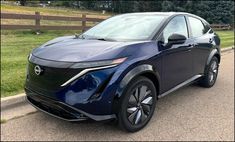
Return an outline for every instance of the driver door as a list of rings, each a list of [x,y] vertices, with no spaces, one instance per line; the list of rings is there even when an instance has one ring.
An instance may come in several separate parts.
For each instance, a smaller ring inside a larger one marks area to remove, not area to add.
[[[178,85],[183,82],[192,77],[193,73],[193,60],[191,48],[193,47],[189,38],[188,30],[186,20],[184,16],[176,16],[169,22],[162,32],[161,37],[160,35],[160,40],[162,43],[162,70],[163,78],[162,76],[163,90],[161,91],[165,92]],[[178,34],[182,35],[186,37],[186,39],[184,43],[177,43],[175,44],[173,43],[169,45],[168,40],[168,38],[173,34]]]

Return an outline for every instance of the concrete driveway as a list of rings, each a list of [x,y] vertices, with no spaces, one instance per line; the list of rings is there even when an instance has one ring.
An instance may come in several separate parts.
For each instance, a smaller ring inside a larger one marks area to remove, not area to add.
[[[66,122],[52,117],[40,112],[36,112],[23,117],[12,119],[1,125],[1,140],[5,141],[8,140],[66,140],[64,141],[73,140],[93,140],[97,141],[102,140],[157,140],[209,140],[213,141],[218,140],[234,140],[234,50],[227,52],[223,53],[218,78],[214,87],[207,89],[192,85],[181,89],[169,95],[164,97],[157,102],[157,107],[153,117],[149,124],[141,131],[134,133],[127,133],[120,130],[114,123],[110,123],[87,121],[76,123]]]

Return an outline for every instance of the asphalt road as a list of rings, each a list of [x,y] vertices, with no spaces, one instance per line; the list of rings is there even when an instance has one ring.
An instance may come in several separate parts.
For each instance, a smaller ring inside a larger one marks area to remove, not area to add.
[[[156,110],[152,119],[148,125],[141,131],[134,133],[129,133],[121,131],[114,123],[86,121],[76,123],[66,122],[52,117],[40,112],[36,112],[23,117],[12,119],[1,125],[1,140],[67,140],[97,140],[95,141],[104,140],[213,140],[211,141],[220,140],[234,140],[234,50],[223,53],[218,77],[215,86],[209,89],[203,88],[193,85],[188,86],[160,99],[157,103]]]

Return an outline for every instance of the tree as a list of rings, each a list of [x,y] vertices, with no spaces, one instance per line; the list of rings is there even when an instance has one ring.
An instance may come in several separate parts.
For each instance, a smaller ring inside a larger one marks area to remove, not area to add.
[[[25,6],[26,4],[26,0],[20,0],[20,4],[21,6]]]
[[[199,16],[203,18],[209,22],[209,23],[213,23],[234,24],[234,1],[232,0],[223,1],[199,0],[144,0],[90,0],[79,0],[61,1],[51,0],[52,5],[55,6],[62,6],[69,7],[86,9],[91,10],[104,10],[117,13],[143,12],[155,12],[153,11],[159,12],[163,11],[164,12],[176,11],[177,12],[186,12],[194,14]],[[22,6],[26,4],[26,0],[20,0]],[[47,1],[45,0],[39,0],[42,1]],[[30,3],[30,1],[27,2]]]

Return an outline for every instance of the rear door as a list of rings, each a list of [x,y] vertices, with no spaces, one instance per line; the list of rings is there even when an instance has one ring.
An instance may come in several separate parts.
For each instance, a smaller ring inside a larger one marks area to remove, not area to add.
[[[163,74],[162,81],[163,83],[162,92],[168,91],[170,89],[192,77],[192,66],[193,68],[192,61],[191,42],[192,41],[188,39],[189,36],[188,29],[186,21],[185,16],[181,15],[183,16],[177,16],[170,20],[170,21],[163,30],[159,41],[163,42],[162,53],[161,52],[162,58],[162,76]],[[186,41],[184,43],[178,44],[174,44],[169,47],[165,47],[168,43],[168,38],[173,34],[178,34],[183,35],[186,37]]]
[[[211,50],[213,47],[214,38],[214,34],[210,27],[204,24],[203,21],[196,17],[194,17],[188,16],[187,19],[189,24],[190,30],[190,39],[194,42],[192,50],[193,62],[193,74],[195,75],[204,73],[204,71],[207,59]]]

